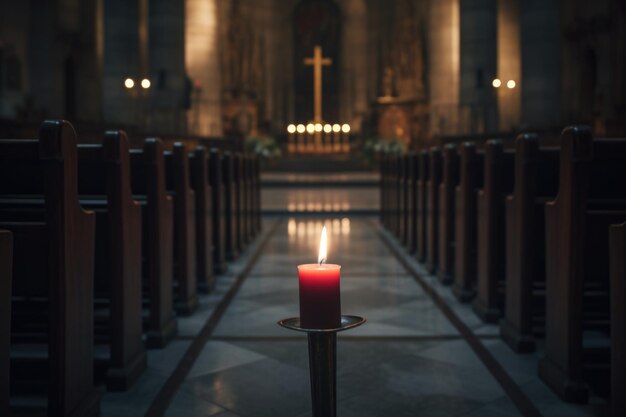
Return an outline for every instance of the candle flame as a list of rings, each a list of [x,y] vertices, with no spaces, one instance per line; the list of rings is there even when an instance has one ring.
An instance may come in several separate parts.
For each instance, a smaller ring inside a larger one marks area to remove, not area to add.
[[[322,229],[322,230],[319,248],[318,262],[320,265],[325,262],[326,262],[327,258],[327,234],[326,227],[325,225]]]

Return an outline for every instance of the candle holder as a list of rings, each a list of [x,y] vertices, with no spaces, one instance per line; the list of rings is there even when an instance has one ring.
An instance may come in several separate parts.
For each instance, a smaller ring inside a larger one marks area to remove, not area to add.
[[[299,317],[284,319],[278,322],[280,326],[292,330],[307,333],[308,339],[310,378],[312,399],[312,417],[336,417],[336,336],[338,332],[345,331],[359,326],[366,322],[366,318],[342,314],[340,327],[331,329],[311,329],[301,327]]]

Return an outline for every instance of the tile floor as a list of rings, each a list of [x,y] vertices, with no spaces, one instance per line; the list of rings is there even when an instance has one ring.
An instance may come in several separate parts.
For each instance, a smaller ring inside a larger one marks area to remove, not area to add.
[[[311,416],[306,336],[278,327],[276,321],[298,315],[298,288],[296,264],[315,261],[322,223],[329,227],[329,262],[342,264],[342,313],[366,316],[368,321],[365,325],[342,334],[338,338],[338,416],[343,417],[463,416],[502,417],[523,415],[459,332],[395,257],[381,238],[376,219],[372,217],[348,216],[339,218],[265,218],[264,234],[269,234],[272,222],[280,222],[221,319],[166,411],[167,417],[302,417]],[[166,348],[149,352],[149,368],[132,389],[125,393],[104,393],[102,404],[102,417],[142,417],[208,318],[257,248],[251,246],[218,282],[216,290],[209,296],[202,297],[200,313],[180,321],[180,337]],[[563,404],[536,378],[537,355],[515,355],[497,337],[497,326],[483,325],[466,305],[461,305],[414,261],[409,260],[409,267],[419,273],[471,330],[544,416],[584,416],[597,414],[597,406],[580,407]]]

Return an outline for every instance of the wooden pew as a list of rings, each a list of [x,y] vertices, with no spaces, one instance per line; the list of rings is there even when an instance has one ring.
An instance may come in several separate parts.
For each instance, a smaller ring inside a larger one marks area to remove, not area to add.
[[[238,252],[241,253],[245,250],[246,242],[244,220],[244,209],[245,199],[244,195],[245,191],[245,183],[243,177],[242,155],[236,152],[233,156],[233,172],[234,194],[234,205],[235,242],[236,247]]]
[[[394,155],[392,161],[392,185],[393,191],[392,198],[393,196],[392,207],[392,226],[391,231],[394,236],[398,236],[401,224],[400,223],[401,192],[400,185],[400,173],[401,169],[399,160],[401,159],[398,155]]]
[[[96,416],[99,412],[100,395],[93,384],[94,336],[93,290],[95,216],[80,207],[77,190],[77,140],[73,127],[66,121],[45,121],[41,127],[39,140],[0,140],[0,228],[13,232],[13,291],[12,312],[11,387],[13,407],[33,409],[46,403],[34,401],[33,396],[47,395],[47,415],[52,416]]]
[[[558,189],[559,163],[559,149],[555,147],[540,147],[538,136],[531,134],[521,134],[515,140],[515,166],[513,194],[507,197],[505,204],[506,230],[506,256],[505,301],[504,317],[500,324],[500,334],[504,341],[516,352],[532,352],[535,348],[535,335],[542,335],[545,318],[545,225],[544,204],[555,197]]]
[[[242,243],[245,247],[251,242],[252,238],[250,231],[249,219],[250,215],[250,206],[249,208],[250,200],[249,198],[250,194],[250,178],[249,165],[250,157],[244,153],[240,154],[241,176],[240,183],[241,181],[241,215],[242,219],[241,228],[241,235]]]
[[[251,154],[248,158],[248,212],[249,221],[248,219],[249,238],[251,241],[255,237],[258,231],[256,228],[257,227],[256,210],[256,195],[257,187],[260,187],[260,178],[256,178],[255,165],[256,157]],[[259,196],[258,204],[260,205],[260,198]]]
[[[611,225],[609,250],[610,260],[611,330],[611,413],[611,417],[621,417],[626,409],[626,358],[624,354],[626,350],[626,236],[626,222],[619,225]]]
[[[455,190],[460,178],[459,172],[460,168],[459,161],[459,157],[456,145],[452,144],[446,144],[443,149],[443,175],[438,194],[439,200],[438,232],[439,236],[438,241],[439,245],[438,256],[438,276],[441,282],[447,285],[452,283],[455,270],[454,260],[455,256]]]
[[[514,180],[514,151],[504,151],[501,140],[489,140],[485,146],[484,177],[484,184],[482,189],[478,191],[477,200],[477,235],[478,249],[477,272],[477,295],[472,307],[476,313],[483,321],[495,323],[500,319],[504,305],[504,281],[506,272],[505,227],[505,198],[512,192]]]
[[[225,223],[225,235],[226,259],[230,261],[234,260],[238,257],[237,239],[236,196],[237,192],[234,179],[233,162],[233,155],[229,150],[223,153],[222,162],[222,180],[224,188],[224,201]]]
[[[254,189],[254,207],[255,227],[256,233],[260,232],[263,227],[263,222],[261,218],[261,161],[258,156],[253,159],[254,163],[253,179]]]
[[[380,207],[379,220],[382,226],[386,228],[388,227],[387,221],[388,213],[387,203],[388,187],[387,156],[382,155],[379,161],[380,181],[379,198],[380,196]]]
[[[442,154],[440,148],[432,147],[429,152],[429,173],[426,187],[427,197],[426,229],[427,239],[426,249],[427,254],[426,259],[426,266],[430,273],[436,273],[439,260],[439,243],[438,239],[439,235],[438,231],[439,223],[439,191],[442,179],[442,171],[443,167]]]
[[[403,157],[404,174],[402,179],[403,183],[404,202],[403,213],[403,221],[405,226],[401,233],[400,240],[403,245],[410,251],[411,232],[413,227],[414,221],[413,213],[414,207],[413,198],[415,194],[414,181],[413,177],[414,167],[411,153],[407,153]]]
[[[209,293],[214,287],[213,254],[212,217],[213,215],[211,201],[211,187],[209,182],[208,155],[206,148],[202,146],[198,146],[189,156],[190,176],[190,183],[195,195],[196,245],[196,255],[197,288],[200,293]]]
[[[226,257],[226,244],[225,246],[226,236],[225,232],[226,224],[225,204],[224,201],[225,197],[224,186],[222,179],[222,159],[220,151],[216,148],[210,149],[209,168],[209,178],[212,194],[213,220],[212,224],[213,238],[213,259],[214,271],[219,274],[226,272],[227,268]]]
[[[386,191],[385,196],[386,208],[385,212],[386,220],[385,224],[387,229],[390,231],[392,231],[394,227],[394,213],[396,197],[395,196],[395,187],[394,172],[393,161],[392,156],[387,155],[386,160]]]
[[[417,183],[417,192],[416,229],[417,235],[416,256],[419,261],[426,261],[427,253],[427,215],[428,201],[427,184],[429,180],[430,169],[429,152],[426,150],[422,150],[419,154],[419,171]]]
[[[95,329],[96,345],[104,348],[96,350],[96,377],[100,380],[104,379],[109,390],[118,391],[128,389],[147,367],[147,358],[142,336],[142,303],[141,262],[142,251],[141,206],[132,199],[130,174],[129,143],[126,134],[121,131],[110,131],[105,133],[102,145],[78,145],[78,190],[82,207],[94,212],[96,216],[95,271]]]
[[[12,257],[13,245],[11,232],[6,230],[0,230],[0,415],[9,416],[10,368],[10,350],[11,328],[11,305],[12,283]]]
[[[143,262],[142,266],[144,302],[144,308],[148,310],[144,318],[144,330],[146,337],[146,347],[151,348],[162,348],[177,334],[177,322],[174,316],[173,302],[173,202],[166,189],[165,164],[162,142],[154,137],[145,140],[143,149],[130,149],[131,167],[131,186],[134,199],[140,202],[142,209],[142,242]]]
[[[477,191],[483,186],[484,153],[477,150],[473,142],[464,142],[460,149],[460,180],[455,192],[456,213],[455,218],[455,268],[453,292],[457,299],[462,302],[469,302],[474,298],[476,291],[477,255]]]
[[[175,142],[172,151],[164,152],[166,172],[166,185],[168,192],[172,195],[174,204],[174,256],[173,260],[174,272],[175,295],[174,308],[178,315],[189,316],[196,310],[198,303],[197,291],[196,252],[195,194],[190,185],[189,176],[189,158],[183,143]]]
[[[609,327],[609,258],[608,254],[609,226],[626,220],[626,139],[593,139],[589,127],[567,127],[561,135],[560,174],[559,190],[556,200],[546,203],[546,324],[545,355],[539,365],[539,377],[565,401],[586,402],[589,394],[589,383],[600,394],[609,380],[608,341]]]
[[[407,209],[408,213],[407,222],[407,249],[410,254],[415,254],[417,250],[417,184],[419,169],[419,158],[417,153],[413,152],[408,155],[409,172],[408,173],[408,198]]]
[[[399,155],[396,160],[398,169],[397,172],[397,188],[398,192],[397,197],[398,197],[397,216],[397,226],[395,236],[401,241],[406,228],[406,210],[405,203],[406,199],[405,174],[406,169],[404,155]]]

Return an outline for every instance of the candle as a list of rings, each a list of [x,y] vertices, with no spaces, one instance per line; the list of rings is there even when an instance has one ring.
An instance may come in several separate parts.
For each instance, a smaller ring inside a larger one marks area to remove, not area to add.
[[[340,292],[340,265],[325,264],[327,256],[327,238],[326,227],[323,226],[317,264],[304,264],[298,266],[301,327],[313,329],[328,329],[340,327],[341,321]]]

